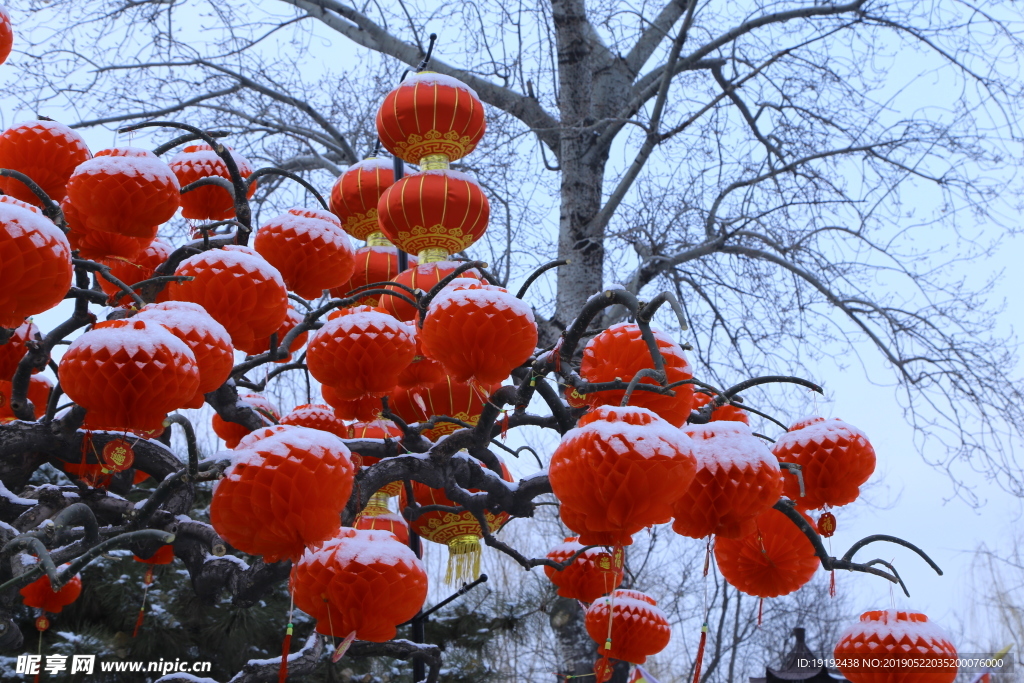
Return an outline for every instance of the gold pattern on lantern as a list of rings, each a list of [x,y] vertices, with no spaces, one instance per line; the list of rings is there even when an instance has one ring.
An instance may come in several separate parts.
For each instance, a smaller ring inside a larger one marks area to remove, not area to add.
[[[461,136],[454,130],[442,135],[437,129],[433,129],[422,135],[409,134],[404,141],[396,143],[392,151],[398,156],[407,161],[422,159],[429,156],[442,154],[450,159],[452,158],[459,159],[469,154],[476,147],[470,136]]]
[[[430,154],[420,159],[419,164],[421,171],[438,170],[445,170],[450,169],[449,156],[442,153]]]
[[[394,246],[381,231],[377,230],[368,235],[366,238],[366,246],[370,247],[379,246]],[[373,210],[374,216],[375,222],[377,218],[376,209]]]
[[[419,265],[420,264],[432,263],[446,261],[449,256],[449,252],[442,248],[427,248],[418,252],[417,256]]]

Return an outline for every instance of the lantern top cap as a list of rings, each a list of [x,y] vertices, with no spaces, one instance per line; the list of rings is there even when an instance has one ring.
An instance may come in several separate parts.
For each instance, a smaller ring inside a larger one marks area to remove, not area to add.
[[[423,85],[430,86],[437,85],[451,87],[467,92],[477,99],[480,99],[475,90],[463,82],[453,77],[435,72],[429,71],[423,71],[415,74],[411,74],[399,84],[398,88],[407,87],[414,87],[418,85]]]

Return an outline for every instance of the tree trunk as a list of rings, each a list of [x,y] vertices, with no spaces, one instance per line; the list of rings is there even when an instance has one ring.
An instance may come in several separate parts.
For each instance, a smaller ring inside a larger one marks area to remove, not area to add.
[[[584,624],[584,611],[579,602],[568,598],[556,598],[549,616],[549,622],[555,634],[559,660],[558,673],[576,676],[593,673],[593,667],[597,657],[597,647],[586,631]]]

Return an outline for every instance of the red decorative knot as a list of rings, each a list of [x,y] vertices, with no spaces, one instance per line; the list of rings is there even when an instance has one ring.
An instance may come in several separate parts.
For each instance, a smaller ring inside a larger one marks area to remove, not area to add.
[[[447,162],[459,159],[473,151],[485,132],[486,125],[482,104],[474,91],[464,83],[452,77],[430,72],[421,72],[408,77],[385,97],[376,117],[378,135],[385,148],[393,154],[412,164],[420,164],[425,157],[441,154]]]
[[[718,538],[713,549],[718,566],[726,581],[744,593],[763,598],[776,597],[794,592],[810,580],[821,563],[809,539],[784,513],[774,509],[769,509],[756,518],[756,532],[739,539]]]
[[[395,638],[397,626],[409,620],[420,610],[427,596],[427,576],[422,564],[409,548],[398,541],[389,532],[343,528],[330,540],[306,549],[292,571],[290,583],[296,606],[317,620],[317,632],[336,637],[344,637],[355,630],[357,639],[372,642],[384,642]]]
[[[382,195],[378,205],[379,225],[385,237],[403,251],[419,254],[422,263],[425,255],[442,253],[446,256],[466,249],[482,237],[487,228],[490,211],[489,203],[483,191],[473,178],[464,173],[448,169],[426,171],[406,176],[387,189]]]
[[[218,177],[231,181],[231,177],[225,161],[208,144],[189,145],[171,159],[169,166],[182,188],[204,177]],[[189,191],[181,195],[182,218],[209,221],[217,221],[230,219],[235,217],[234,194],[219,185],[207,185]],[[227,148],[239,171],[240,176],[244,179],[248,178],[253,172],[250,162],[243,156]],[[246,196],[251,199],[256,191],[257,183],[253,182],[247,189]]]
[[[534,352],[538,339],[537,325],[530,307],[502,288],[484,284],[474,279],[456,279],[431,301],[420,335],[424,354],[440,363],[456,381],[489,384],[501,383],[513,369],[524,363]]]
[[[334,215],[325,211],[294,208],[265,223],[256,233],[254,248],[273,266],[279,270],[288,288],[303,298],[311,300],[320,298],[325,290],[340,286],[351,278],[355,267],[353,246]]]
[[[132,147],[101,150],[92,158],[76,167],[67,184],[67,195],[85,227],[94,230],[113,232],[132,237],[153,238],[156,233],[156,227],[173,217],[179,206],[180,188],[176,177],[167,165],[149,151]]]
[[[295,426],[276,426],[261,438],[247,437],[233,453],[231,464],[215,487],[210,509],[210,519],[215,530],[234,547],[246,553],[263,556],[266,562],[299,558],[306,547],[329,539],[340,528],[340,514],[347,502],[352,489],[354,472],[347,447],[339,438],[326,432]]]
[[[142,308],[135,318],[153,321],[162,325],[187,345],[195,356],[200,378],[199,385],[193,397],[185,404],[185,408],[201,408],[204,402],[204,394],[214,391],[226,381],[233,367],[234,353],[230,337],[226,329],[209,315],[200,305],[191,302],[169,301],[163,303],[149,304]]]
[[[381,195],[394,181],[393,163],[391,159],[384,159],[373,157],[359,162],[349,167],[335,182],[331,190],[329,203],[331,211],[341,220],[343,229],[350,235],[359,240],[369,240],[374,233],[379,233],[377,206]]]
[[[697,461],[697,475],[673,507],[674,520],[673,529],[679,534],[693,538],[701,538],[714,534],[724,538],[741,538],[755,532],[755,519],[779,501],[783,483],[783,476],[777,460],[761,440],[754,436],[749,427],[740,422],[725,421],[701,425],[687,425],[684,431],[691,437]]]
[[[580,369],[581,377],[592,384],[610,382],[618,378],[627,383],[642,369],[653,369],[655,365],[638,325],[631,323],[619,323],[608,328],[593,338],[585,347]],[[690,414],[693,401],[693,385],[686,384],[673,387],[674,397],[641,390],[633,391],[629,404],[650,409],[676,427],[685,423]],[[692,379],[692,372],[681,347],[660,331],[652,330],[658,347],[664,359],[668,384]],[[590,405],[620,405],[626,390],[607,390],[585,394],[585,401]],[[649,385],[657,384],[653,378],[643,378],[640,383]]]
[[[624,551],[622,547],[610,548],[592,548],[585,550],[569,565],[560,571],[548,566],[544,567],[545,574],[558,588],[558,595],[590,603],[618,588],[623,578],[623,567]],[[571,537],[551,550],[546,557],[562,564],[585,547],[579,543],[577,537]]]
[[[100,323],[74,341],[65,353],[59,364],[60,384],[69,398],[87,410],[84,425],[85,429],[140,432],[163,430],[163,421],[167,413],[181,407],[194,397],[199,385],[199,373],[195,356],[189,347],[158,323],[141,319],[126,319]]]
[[[0,263],[3,267],[3,286],[0,292],[0,327],[18,328],[26,317],[47,311],[62,301],[70,286],[72,277],[71,248],[65,235],[34,206],[8,196],[0,196]]]
[[[691,438],[646,408],[600,406],[581,418],[576,428],[566,433],[551,459],[549,477],[553,491],[561,503],[560,512],[563,522],[579,535],[579,542],[585,545],[628,545],[632,543],[632,535],[646,527],[667,522],[672,517],[672,506],[694,478],[696,465]]]
[[[360,294],[354,291],[369,284],[389,282],[399,274],[397,247],[382,245],[369,245],[357,249],[354,255],[354,270],[349,280],[337,287],[330,289],[330,295],[335,298],[346,298]],[[374,293],[359,298],[353,305],[361,305],[376,306],[386,299],[394,298]],[[413,256],[409,256],[409,266],[415,266],[418,260]],[[370,289],[385,289],[385,284]],[[392,309],[385,309],[392,313]]]
[[[585,626],[589,635],[598,645],[598,655],[637,664],[645,663],[647,657],[660,652],[668,645],[671,635],[668,620],[653,598],[641,592],[632,590],[616,590],[606,597],[598,598],[587,611],[585,617]]]
[[[66,195],[66,185],[76,167],[92,157],[90,150],[80,135],[66,125],[53,121],[34,120],[16,124],[0,134],[0,167],[21,172],[31,178],[53,201],[60,202]],[[24,184],[15,178],[1,177],[0,188],[4,194],[41,207],[43,202]],[[10,27],[9,19],[0,13],[0,64],[3,60],[4,26]]]
[[[312,336],[308,344],[307,361],[310,373],[321,383],[331,387],[339,399],[346,400],[384,396],[396,385],[399,374],[411,363],[415,355],[415,339],[413,327],[385,313],[376,311],[343,309],[347,314],[330,320]]]
[[[225,446],[230,449],[237,447],[240,441],[250,433],[249,429],[240,424],[223,420],[219,415],[215,414],[212,419],[212,427],[216,435],[225,441]],[[259,413],[268,425],[279,420],[279,409],[261,394],[239,392],[239,400],[248,405]]]
[[[219,249],[212,249],[184,260],[175,271],[175,275],[194,277],[191,281],[170,283],[163,292],[163,299],[196,302],[228,330],[235,348],[248,352],[257,339],[268,337],[279,329],[286,318],[289,309],[287,290],[279,272],[257,253],[248,247],[232,245]]]
[[[837,418],[811,417],[795,423],[788,432],[778,439],[772,449],[780,462],[800,464],[802,468],[805,495],[800,495],[799,482],[795,476],[785,476],[783,493],[806,509],[819,509],[825,506],[836,507],[851,503],[858,498],[861,486],[869,479],[875,468],[876,458],[874,450],[867,438],[861,431]]]
[[[840,669],[845,677],[853,683],[952,683],[957,675],[957,650],[944,630],[921,613],[891,609],[871,611],[862,614],[859,622],[848,628],[842,635],[834,651],[836,659],[841,660]],[[886,666],[878,666],[877,661],[886,661]]]

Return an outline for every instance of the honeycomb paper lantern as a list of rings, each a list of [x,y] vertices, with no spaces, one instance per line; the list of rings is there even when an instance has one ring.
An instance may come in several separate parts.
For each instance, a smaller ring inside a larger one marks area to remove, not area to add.
[[[311,300],[320,298],[325,290],[340,286],[351,278],[355,268],[354,248],[334,215],[325,211],[295,208],[265,223],[256,233],[254,248],[272,265],[279,270],[288,288],[303,298]]]
[[[359,162],[351,166],[336,180],[331,190],[329,204],[331,211],[341,220],[343,229],[354,238],[366,241],[373,235],[380,232],[377,207],[380,197],[387,188],[394,183],[393,160],[373,157]]]
[[[755,519],[778,502],[782,489],[783,477],[777,460],[762,441],[753,435],[749,427],[740,422],[727,421],[698,425],[687,425],[684,431],[691,437],[697,461],[697,475],[673,507],[674,520],[673,529],[679,534],[693,538],[702,538],[713,534],[727,538],[741,538],[755,532]]]
[[[152,241],[132,258],[106,258],[102,262],[109,267],[112,275],[126,284],[130,286],[149,279],[153,277],[157,268],[165,262],[172,254],[172,247],[163,241],[157,239]],[[123,291],[102,277],[98,277],[99,284],[105,293],[112,297],[118,297]],[[125,306],[135,306],[134,302],[128,295],[118,298],[119,303]],[[113,234],[111,233],[93,233],[97,234]]]
[[[164,291],[165,299],[196,302],[229,331],[234,347],[244,351],[253,346],[256,339],[268,337],[279,329],[286,318],[289,307],[286,287],[280,273],[256,252],[248,247],[230,245],[221,249],[212,249],[184,260],[175,271],[175,275],[195,277],[190,281],[169,283]]]
[[[42,375],[33,375],[30,379],[30,383],[27,392],[27,399],[32,403],[36,417],[42,416],[45,412],[53,384],[49,379]],[[0,420],[11,420],[16,419],[10,404],[13,393],[13,387],[11,382],[6,380],[0,380]]]
[[[68,229],[67,237],[72,249],[78,251],[80,257],[97,261],[109,260],[114,261],[124,259],[131,260],[155,240],[150,237],[142,238],[126,236],[116,233],[87,229],[74,206],[66,198],[60,203]]]
[[[65,234],[45,217],[37,207],[7,196],[0,196],[0,279],[4,284],[0,294],[0,327],[18,328],[26,317],[46,311],[60,303],[69,289],[72,277],[71,250]]]
[[[321,385],[321,393],[324,401],[332,407],[339,418],[345,420],[371,421],[378,419],[382,409],[382,402],[380,398],[371,396],[353,400],[341,399],[335,390],[329,386]]]
[[[17,124],[0,134],[0,167],[18,171],[28,176],[54,201],[59,202],[65,197],[67,182],[77,166],[90,159],[92,155],[88,147],[80,135],[66,125],[53,121],[33,120]],[[0,188],[5,194],[37,206],[42,206],[41,200],[20,181],[10,177],[1,177]],[[0,14],[0,55],[3,51],[3,32],[4,18]]]
[[[53,590],[49,576],[44,574],[33,582],[20,589],[20,593],[26,606],[38,609],[48,613],[60,613],[63,608],[76,601],[82,592],[82,583],[80,573],[74,576],[57,591]],[[70,565],[63,565],[62,570]]]
[[[215,414],[212,419],[212,427],[216,435],[224,441],[227,448],[232,449],[239,445],[240,440],[250,433],[249,429],[240,424],[223,420],[219,415]],[[265,422],[271,424],[279,420],[279,412],[276,406],[263,396],[253,393],[239,393],[239,400],[253,409],[262,416]]]
[[[289,306],[285,320],[275,333],[277,337],[279,347],[289,332],[304,321],[303,315]],[[291,361],[295,353],[300,353],[308,338],[309,332],[302,332],[291,342],[289,353],[274,362],[281,363],[287,363]],[[244,350],[250,355],[256,355],[270,351],[270,336],[254,340],[253,344]]]
[[[92,158],[76,167],[67,184],[67,195],[86,228],[142,238],[155,236],[155,227],[172,218],[179,207],[180,189],[176,176],[167,165],[149,151],[132,147],[101,150]]]
[[[487,198],[478,184],[469,175],[448,169],[426,171],[406,176],[387,189],[382,195],[378,205],[379,225],[385,237],[401,250],[419,255],[420,262],[464,250],[477,241],[487,229],[490,209]]]
[[[193,352],[199,372],[199,385],[194,395],[183,407],[188,408],[201,408],[204,402],[204,394],[214,391],[229,378],[234,362],[234,351],[227,330],[215,320],[200,305],[189,302],[171,301],[144,306],[137,315],[136,319],[151,320],[162,325],[187,345]]]
[[[475,516],[467,511],[455,513],[451,512],[429,511],[421,514],[410,522],[410,528],[426,540],[448,546],[449,558],[445,581],[450,585],[474,580],[480,575],[481,539],[483,535],[480,525]],[[456,503],[450,500],[442,489],[435,489],[418,482],[413,482],[413,493],[416,503],[422,506],[434,505],[438,506],[457,507]],[[494,513],[488,510],[483,513],[490,533],[496,532],[510,519],[506,512]],[[502,463],[501,479],[509,482],[514,481],[506,466]],[[497,473],[487,469],[480,461],[470,457],[469,462],[497,477]],[[468,489],[472,494],[480,489]]]
[[[445,380],[448,375],[444,367],[436,361],[426,357],[422,349],[422,330],[416,336],[416,355],[410,365],[406,367],[398,377],[397,386],[403,389],[412,389],[429,386]]]
[[[323,384],[331,386],[338,398],[347,400],[386,395],[396,385],[398,375],[415,357],[415,339],[412,327],[385,313],[368,310],[357,310],[329,321],[310,338],[307,351],[307,364],[313,377]]]
[[[637,664],[645,663],[647,657],[660,652],[668,645],[671,635],[668,620],[654,599],[639,591],[627,590],[616,590],[606,597],[598,598],[588,609],[585,616],[585,626],[589,635],[598,645],[598,655]]]
[[[341,285],[328,291],[333,298],[346,298],[350,296],[359,296],[358,292],[352,293],[359,288],[371,284],[388,282],[398,275],[398,249],[392,246],[370,245],[357,249],[354,255],[354,269],[351,278]],[[383,297],[377,293],[361,297],[353,305],[378,306]],[[409,256],[410,265],[415,266],[417,262],[415,257]],[[372,289],[385,289],[383,285]],[[388,295],[383,298],[393,298]]]
[[[579,374],[587,381],[593,383],[609,382],[618,378],[628,383],[641,369],[654,368],[654,362],[638,325],[631,323],[619,323],[610,327],[594,337],[585,347]],[[689,417],[693,400],[693,385],[686,384],[674,387],[675,397],[640,390],[632,392],[630,404],[650,409],[675,426],[681,426]],[[664,359],[668,383],[692,379],[692,372],[681,347],[660,331],[652,329],[657,345]],[[590,405],[619,405],[626,390],[608,390],[586,394],[586,402]],[[658,384],[651,378],[642,378],[640,384]]]
[[[280,424],[299,426],[325,431],[344,439],[349,437],[350,427],[342,420],[337,417],[334,411],[330,406],[321,404],[305,404],[297,407],[280,419]]]
[[[485,132],[486,123],[482,104],[474,91],[464,83],[454,78],[431,72],[422,72],[409,76],[386,96],[377,114],[376,122],[379,138],[387,150],[409,163],[420,164],[425,158],[438,155],[446,161],[456,161],[473,151]]]
[[[408,422],[421,422],[436,416],[448,416],[474,426],[478,421],[484,405],[490,395],[498,388],[497,385],[477,387],[447,377],[434,384],[408,389],[397,388],[392,394],[390,403],[392,411]],[[421,432],[424,437],[434,441],[463,427],[459,424],[448,422],[439,422],[431,429]]]
[[[534,352],[539,338],[532,308],[502,288],[467,279],[455,281],[432,299],[419,336],[424,354],[440,362],[454,379],[463,382],[475,381],[486,384],[500,383],[507,378],[513,369],[523,364]]]
[[[221,177],[231,182],[231,177],[225,161],[207,144],[197,144],[186,147],[171,159],[169,166],[182,188],[204,177]],[[181,195],[182,218],[209,221],[217,221],[235,218],[234,195],[220,185],[207,185],[189,191]],[[251,175],[253,171],[248,159],[227,148],[238,169],[240,175],[244,180]],[[253,182],[248,188],[246,195],[251,199],[256,191],[257,183]]]
[[[744,593],[763,598],[771,598],[792,593],[808,582],[813,576],[820,564],[811,542],[795,524],[785,514],[774,509],[769,509],[756,518],[756,532],[740,539],[718,538],[714,546],[714,553],[718,567],[728,583]]]
[[[7,59],[13,47],[14,37],[13,25],[9,14],[4,6],[0,6],[0,64],[3,64]]]
[[[456,261],[422,261],[392,278],[394,282],[416,290],[421,290],[425,293],[430,291],[436,284],[456,270],[461,264]],[[409,321],[414,320],[418,314],[418,310],[402,299],[391,296],[381,296],[379,306],[386,311],[400,320]],[[461,278],[481,277],[478,271],[472,270],[459,274]],[[404,288],[394,287],[387,288],[405,296],[409,298],[409,294]]]
[[[874,450],[867,438],[861,431],[837,418],[812,417],[796,422],[788,432],[778,439],[772,449],[780,462],[795,463],[802,466],[806,495],[800,497],[799,482],[795,476],[785,476],[784,494],[806,509],[819,509],[825,506],[841,506],[855,501],[859,495],[861,486],[869,479],[875,468],[876,458]]]
[[[138,319],[125,319],[101,323],[72,342],[59,363],[59,378],[61,386],[70,399],[87,410],[84,425],[85,429],[139,432],[164,429],[162,423],[167,413],[183,406],[194,396],[199,386],[199,373],[195,356],[189,347],[159,323]]]
[[[600,406],[581,418],[576,428],[566,433],[551,458],[549,476],[552,490],[561,503],[560,511],[563,522],[579,535],[579,542],[585,545],[628,545],[632,543],[632,535],[646,527],[667,522],[672,516],[672,506],[694,479],[696,464],[691,439],[646,408]]]
[[[840,670],[851,683],[953,683],[958,673],[957,650],[944,630],[922,613],[890,609],[869,611],[862,614],[859,621],[844,631],[834,651],[836,659],[841,661]],[[885,662],[886,666],[878,666],[877,661]],[[926,660],[923,666],[919,660]]]
[[[32,340],[40,340],[41,336],[38,328],[32,321],[27,321],[18,326],[5,344],[0,344],[0,380],[11,380],[17,369],[18,365],[27,352],[27,341]],[[38,372],[37,368],[32,372]]]
[[[576,537],[570,537],[547,553],[547,558],[560,563],[564,562],[578,552],[584,550],[573,562],[561,571],[545,566],[544,571],[550,581],[558,587],[558,595],[590,603],[618,588],[623,579],[623,565],[624,553],[623,548],[592,548],[585,550]]]
[[[233,451],[231,464],[225,471],[225,476],[215,485],[210,510],[210,520],[217,533],[238,550],[254,555],[261,555],[268,564],[283,559],[299,559],[306,547],[329,539],[340,528],[340,515],[352,490],[354,471],[347,448],[340,438],[326,432],[295,426],[284,426],[279,430]]]
[[[388,532],[345,528],[325,543],[306,549],[292,571],[290,583],[296,606],[317,620],[317,631],[330,636],[344,638],[354,631],[356,639],[373,642],[385,642],[395,638],[397,626],[411,619],[422,607],[427,595],[428,583],[423,565],[408,547],[399,542]]]
[[[738,406],[730,404],[726,404],[713,409],[709,420],[713,422],[724,421],[738,421],[749,425],[749,417],[747,411]],[[712,396],[706,393],[694,391],[692,409],[695,410],[699,409],[706,405],[712,400]]]

